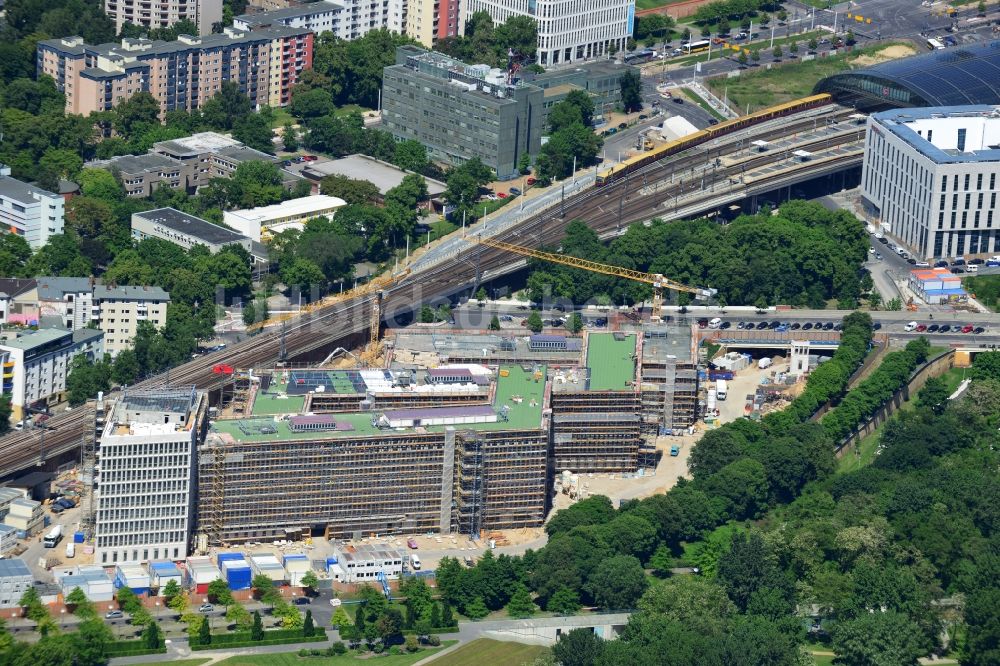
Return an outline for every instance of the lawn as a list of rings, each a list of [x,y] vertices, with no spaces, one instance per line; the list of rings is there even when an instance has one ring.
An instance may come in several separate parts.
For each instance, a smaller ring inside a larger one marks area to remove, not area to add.
[[[730,105],[737,109],[754,111],[810,95],[816,83],[822,79],[838,72],[860,66],[867,66],[876,60],[875,55],[897,46],[897,50],[888,53],[903,53],[900,43],[878,45],[850,53],[804,61],[800,60],[786,63],[768,70],[761,67],[746,70],[737,78],[719,77],[706,80],[705,84],[720,98],[727,94]]]
[[[965,277],[962,281],[963,287],[984,305],[994,311],[1000,311],[1000,275],[982,275],[984,276]]]
[[[726,120],[726,118],[719,113],[698,94],[688,88],[682,88],[683,93],[689,98],[705,110],[716,119],[721,120]]]
[[[298,657],[297,652],[288,652],[268,654],[237,656],[231,657],[216,663],[216,666],[337,666],[356,665],[368,663],[376,663],[382,666],[407,666],[423,659],[458,641],[444,641],[441,648],[428,648],[412,654],[392,655],[362,658],[350,653],[345,655],[333,657],[312,657],[302,658]]]
[[[167,663],[171,666],[200,666],[211,660],[208,658],[200,658],[198,659],[187,659],[164,662],[146,662],[133,665],[134,666],[162,666],[162,664]]]
[[[832,666],[833,662],[834,656],[828,655],[812,655],[815,662],[816,666]]]
[[[638,11],[671,5],[684,0],[636,0],[636,10]]]
[[[272,120],[271,125],[272,129],[282,127],[288,122],[295,123],[297,122],[287,109],[279,107],[272,109]]]
[[[540,656],[548,652],[548,648],[511,642],[504,642],[479,638],[446,655],[432,661],[433,666],[467,666],[473,664],[496,664],[506,666],[518,666],[532,663]]]
[[[826,33],[822,31],[807,32],[795,35],[783,37],[775,37],[773,44],[784,48],[787,44],[794,42],[799,45],[799,53],[803,54],[807,49],[807,45],[810,39],[817,38]],[[707,51],[689,56],[678,56],[677,58],[668,60],[669,64],[689,65],[700,61],[704,62],[708,60]],[[741,49],[751,51],[758,50],[762,51],[771,47],[769,32],[765,39],[758,39],[751,42],[740,44]],[[732,49],[722,49],[713,46],[712,53],[712,58],[727,57],[737,58],[740,52]],[[762,52],[762,59],[767,57]]]

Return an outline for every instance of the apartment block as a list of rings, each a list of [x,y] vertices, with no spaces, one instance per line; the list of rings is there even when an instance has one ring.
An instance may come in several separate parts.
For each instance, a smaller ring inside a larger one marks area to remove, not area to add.
[[[188,556],[194,511],[195,491],[196,450],[206,422],[207,400],[205,395],[190,389],[148,391],[126,390],[110,411],[99,443],[98,454],[100,462],[100,494],[97,500],[95,535],[95,563],[106,566],[122,562],[145,562],[158,559],[180,560]]]
[[[120,33],[123,25],[128,24],[152,29],[165,28],[184,20],[192,21],[198,28],[198,34],[205,35],[212,33],[213,24],[221,24],[223,15],[223,0],[104,0],[105,13],[115,22],[115,31]]]
[[[396,64],[383,70],[383,127],[399,140],[413,139],[425,145],[431,157],[454,166],[477,156],[502,179],[517,176],[517,164],[522,154],[535,155],[541,147],[543,93],[540,88],[509,78],[507,72],[484,65],[469,65],[444,55],[409,46],[397,48]]]
[[[895,239],[915,257],[929,259],[1000,253],[1000,218],[996,217],[1000,170],[1000,107],[987,105],[907,108],[871,114],[868,121],[861,184],[862,202],[869,217],[880,225],[881,231]]]
[[[10,329],[0,334],[0,365],[2,369],[2,392],[10,397],[15,420],[23,418],[28,407],[44,409],[65,399],[66,381],[73,358],[82,353],[93,362],[102,358],[104,350],[102,340],[103,334],[100,330],[84,329],[73,331],[58,329],[19,330]]]
[[[150,92],[159,102],[162,114],[172,110],[192,110],[198,108],[218,92],[223,82],[236,81],[255,107],[287,105],[301,71],[312,66],[314,34],[308,30],[278,26],[251,31],[226,28],[223,33],[196,37],[183,35],[171,42],[124,38],[120,44],[86,45],[80,36],[40,41],[37,46],[37,71],[54,79],[59,90],[66,95],[66,112],[86,115],[94,111],[107,111],[140,91]]]
[[[464,2],[460,0],[408,0],[406,7],[406,18],[405,33],[426,47],[431,49],[439,40],[464,34],[465,19],[463,9]]]
[[[539,64],[546,66],[572,62],[607,55],[610,47],[623,51],[634,26],[635,0],[604,0],[598,3],[582,0],[468,0],[465,10],[467,18],[479,11],[486,11],[497,25],[514,16],[528,16],[536,21],[538,28],[537,56]]]
[[[350,25],[346,4],[338,0],[322,0],[315,2],[245,14],[233,18],[233,27],[243,30],[256,30],[277,25],[310,30],[316,34],[331,33],[335,36],[345,39],[351,39]]]
[[[40,317],[37,294],[37,282],[33,279],[11,278],[0,278],[0,325],[38,326]]]
[[[100,327],[104,334],[104,350],[114,358],[123,349],[130,349],[138,328],[139,322],[148,321],[158,329],[166,325],[167,309],[170,298],[169,293],[158,287],[144,286],[133,286],[111,287],[103,285],[96,285],[93,294],[93,309]]]
[[[0,227],[3,233],[11,233],[24,237],[33,250],[45,245],[51,236],[63,233],[64,219],[64,200],[62,196],[22,182],[10,177],[10,168],[0,164]]]

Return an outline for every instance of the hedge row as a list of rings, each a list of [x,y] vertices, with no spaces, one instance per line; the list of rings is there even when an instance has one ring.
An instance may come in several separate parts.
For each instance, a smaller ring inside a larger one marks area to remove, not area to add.
[[[455,633],[459,631],[459,627],[456,625],[451,627],[429,629],[431,630],[425,633],[431,634],[438,634]],[[419,635],[416,629],[405,629],[400,632],[404,635]]]
[[[155,654],[163,654],[167,652],[165,645],[159,648],[140,648],[124,649],[116,648],[114,644],[108,645],[107,653],[109,657],[118,657],[139,656]]]
[[[888,354],[874,372],[846,395],[837,407],[829,412],[820,420],[827,433],[835,442],[839,442],[851,432],[869,419],[900,389],[907,384],[915,369],[926,360],[930,345],[926,338],[919,338],[908,343],[904,349]]]
[[[280,645],[326,641],[326,636],[319,634],[309,637],[305,637],[300,634],[298,637],[291,637],[275,639],[266,639],[259,641],[254,641],[248,640],[219,643],[215,642],[217,637],[213,636],[213,643],[208,645],[197,645],[191,644],[191,650],[198,651],[226,648],[227,649],[231,648],[252,647],[274,645]]]

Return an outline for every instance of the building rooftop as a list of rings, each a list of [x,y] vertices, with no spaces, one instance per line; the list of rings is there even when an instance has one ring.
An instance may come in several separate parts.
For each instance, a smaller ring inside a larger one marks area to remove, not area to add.
[[[871,115],[871,123],[885,129],[906,142],[923,155],[937,163],[950,163],[1000,161],[1000,106],[977,105],[973,106],[935,107],[895,109]]]
[[[21,349],[27,351],[50,343],[65,338],[68,342],[72,337],[72,332],[65,329],[40,329],[33,331],[18,332],[16,336],[0,341],[0,346]]]
[[[92,288],[91,278],[81,277],[37,277],[38,296],[40,300],[62,300],[66,294],[90,293]]]
[[[134,215],[161,225],[176,232],[183,233],[203,241],[208,244],[220,245],[228,243],[234,243],[246,240],[245,236],[229,229],[212,223],[203,219],[172,208],[167,207],[136,213]]]
[[[306,216],[317,211],[321,211],[346,205],[345,201],[339,198],[325,195],[313,195],[289,200],[281,203],[249,209],[245,209],[226,212],[226,216],[231,216],[253,222],[266,222],[277,219],[300,217]]]
[[[237,16],[234,20],[245,23],[251,26],[268,26],[288,20],[308,16],[319,13],[338,9],[343,10],[344,4],[330,0],[322,0],[318,2],[306,3],[300,6],[282,8],[274,10]]]
[[[179,168],[183,165],[177,160],[158,153],[149,153],[141,155],[124,155],[105,160],[99,160],[87,165],[102,168],[115,168],[126,174],[134,174],[171,168]]]
[[[14,200],[23,203],[32,204],[37,200],[36,195],[45,197],[56,198],[58,195],[49,191],[28,184],[8,176],[0,176],[0,196]]]
[[[301,411],[304,396],[291,396],[268,404],[258,415],[256,401],[253,417],[212,421],[212,432],[229,435],[242,442],[275,441],[309,439],[317,440],[368,437],[416,430],[412,428],[380,429],[374,422],[383,411],[340,413],[331,415],[336,423],[335,429],[292,431],[289,418],[263,417],[264,410],[279,405],[284,409],[271,414],[290,414],[288,407],[294,405]],[[458,429],[491,430],[537,429],[541,426],[546,370],[544,366],[526,369],[520,366],[505,367],[498,376],[494,403],[492,409],[499,413],[506,405],[507,421],[499,419],[495,422],[463,424],[454,427]],[[446,426],[427,426],[422,429],[429,432],[442,431]]]
[[[105,285],[96,285],[94,288],[94,299],[117,299],[134,300],[157,301],[170,301],[169,293],[159,287],[153,286],[119,286],[113,287]]]
[[[382,195],[386,194],[389,190],[401,184],[404,178],[409,172],[390,164],[365,155],[355,154],[339,159],[311,163],[303,170],[303,174],[318,179],[332,175],[340,175],[355,179],[365,180],[374,184]],[[436,180],[424,177],[428,191],[428,195],[432,198],[438,197],[447,190],[446,184]]]
[[[214,132],[201,132],[189,136],[171,140],[154,143],[154,150],[167,152],[174,154],[197,155],[210,152],[215,152],[221,149],[234,146],[243,146],[241,142],[229,136]]]
[[[588,335],[587,350],[587,366],[590,372],[589,390],[597,391],[616,390],[630,390],[634,382],[636,373],[635,361],[636,347],[636,336],[632,334],[608,333],[592,333]]]
[[[0,559],[0,578],[19,576],[32,576],[30,569],[22,559],[13,558],[11,559]]]
[[[21,294],[34,289],[37,285],[36,279],[6,278],[0,278],[0,293],[6,294],[9,297],[13,298]]]

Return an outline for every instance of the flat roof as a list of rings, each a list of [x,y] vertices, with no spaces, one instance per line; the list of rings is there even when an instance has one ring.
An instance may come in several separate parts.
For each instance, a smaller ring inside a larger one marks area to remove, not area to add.
[[[8,176],[0,176],[0,195],[25,204],[31,205],[36,203],[35,195],[53,198],[59,197],[58,195],[43,189],[28,184]]]
[[[262,26],[290,19],[306,17],[321,13],[344,9],[344,4],[331,0],[321,0],[317,2],[308,3],[298,6],[281,8],[274,10],[249,14],[245,14],[235,17],[234,21],[240,21],[252,26]]]
[[[346,202],[340,198],[324,195],[311,195],[285,201],[281,203],[253,208],[225,212],[225,216],[232,216],[236,218],[258,223],[291,217],[300,217],[315,214],[344,206]]]
[[[592,333],[588,336],[587,365],[590,370],[589,390],[595,391],[616,390],[630,390],[630,383],[635,381],[636,334]]]
[[[31,571],[25,562],[22,559],[15,558],[11,559],[0,559],[0,577],[27,576],[32,577]]]
[[[383,196],[391,189],[401,184],[406,175],[413,173],[377,159],[362,154],[354,154],[339,159],[311,163],[302,171],[307,174],[314,174],[319,177],[334,175],[339,175],[355,179],[367,181],[375,185]],[[432,198],[439,196],[447,190],[446,184],[433,179],[421,176],[427,185],[428,195]]]
[[[934,142],[916,131],[913,126],[922,127],[925,123],[937,121],[947,123],[947,127],[941,127],[937,133],[936,142],[941,142],[946,130],[949,137],[961,127],[961,120],[976,121],[976,125],[967,127],[969,145],[981,145],[987,134],[995,136],[1000,126],[1000,106],[986,105],[923,107],[897,109],[871,114],[872,123],[902,139],[920,153],[936,163],[948,163],[993,162],[1000,161],[1000,144],[989,144],[972,150],[962,151],[955,149],[938,147]],[[987,132],[988,125],[992,131]],[[934,126],[928,125],[932,131]]]
[[[72,339],[72,331],[65,329],[39,329],[34,331],[27,331],[19,334],[16,338],[0,339],[0,346],[3,346],[25,350],[29,350],[63,338]]]
[[[168,150],[173,153],[198,154],[217,151],[223,148],[244,145],[230,136],[214,132],[201,132],[189,136],[155,143],[154,149]]]
[[[126,173],[137,173],[168,168],[180,168],[184,165],[178,160],[159,153],[147,153],[140,155],[124,155],[104,160],[97,161],[84,166],[90,166],[109,169],[116,168]]]
[[[138,217],[161,225],[179,233],[183,233],[210,244],[218,245],[240,242],[247,239],[247,237],[234,231],[189,214],[170,207],[134,213],[133,218]]]
[[[257,416],[256,403],[254,416],[242,419],[213,420],[211,427],[212,432],[228,434],[238,441],[249,442],[297,440],[309,439],[320,440],[371,437],[381,435],[389,436],[398,432],[413,432],[415,428],[380,428],[373,424],[373,418],[384,412],[378,410],[363,412],[337,413],[332,416],[338,424],[345,423],[345,429],[312,431],[292,431],[289,420]],[[504,373],[498,373],[494,404],[490,407],[481,406],[499,413],[503,407],[507,406],[507,421],[499,419],[495,422],[463,424],[454,427],[461,430],[502,431],[540,428],[541,423],[546,373],[544,365],[527,370],[520,366],[503,366]],[[288,413],[293,396],[279,401],[283,409],[279,413]],[[424,426],[426,432],[439,432],[450,426]],[[465,414],[472,406],[461,408]],[[298,401],[305,401],[300,395]]]

